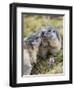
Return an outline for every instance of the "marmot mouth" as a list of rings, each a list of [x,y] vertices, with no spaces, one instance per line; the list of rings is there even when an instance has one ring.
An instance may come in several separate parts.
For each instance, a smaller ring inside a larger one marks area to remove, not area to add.
[[[54,46],[50,45],[51,48],[56,48],[56,46]]]
[[[48,46],[52,48],[57,48],[57,46],[53,44],[51,44],[48,40]]]

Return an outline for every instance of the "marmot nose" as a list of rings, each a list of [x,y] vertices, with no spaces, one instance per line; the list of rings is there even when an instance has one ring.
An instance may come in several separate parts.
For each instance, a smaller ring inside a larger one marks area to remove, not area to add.
[[[48,32],[51,32],[51,29],[49,29]]]
[[[42,32],[42,35],[44,35],[44,32]]]
[[[44,30],[41,35],[42,36],[44,36],[44,32],[45,34]]]

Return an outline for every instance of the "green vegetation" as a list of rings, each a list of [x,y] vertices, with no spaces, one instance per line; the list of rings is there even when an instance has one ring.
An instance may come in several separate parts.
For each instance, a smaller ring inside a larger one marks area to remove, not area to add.
[[[38,60],[36,64],[33,64],[33,67],[31,75],[32,74],[44,74],[48,73],[52,74],[56,73],[55,74],[64,72],[63,71],[63,67],[62,69],[63,65],[63,53],[61,49],[54,57],[55,61],[55,63],[53,64],[49,64],[49,60],[51,56],[51,55],[48,56],[50,57],[45,60],[41,59],[43,58],[38,57]]]
[[[27,37],[30,33],[35,32],[41,28],[43,26],[51,25],[57,28],[60,33],[63,39],[63,16],[56,16],[52,15],[51,17],[51,15],[47,16],[46,14],[46,16],[42,15],[29,15],[23,14],[22,21],[23,19],[23,33],[24,37]],[[61,50],[54,56],[55,60],[55,63],[50,65],[48,64],[49,60],[49,59],[43,60],[42,58],[38,57],[38,59],[37,64],[33,64],[33,67],[31,75],[32,74],[45,74],[50,73],[51,74],[62,73],[63,71],[63,50]],[[49,57],[50,58],[50,54]]]
[[[43,26],[52,25],[56,27],[57,29],[58,27],[58,29],[62,36],[63,34],[63,16],[51,16],[50,14],[50,16],[36,15],[25,15],[24,13],[23,18],[23,27],[24,35],[25,37],[29,35],[29,34],[38,30]]]

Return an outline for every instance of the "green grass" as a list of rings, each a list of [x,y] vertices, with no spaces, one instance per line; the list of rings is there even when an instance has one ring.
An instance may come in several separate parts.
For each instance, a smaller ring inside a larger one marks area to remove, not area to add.
[[[49,57],[45,60],[41,59],[43,58],[38,57],[37,63],[32,65],[34,66],[33,67],[31,75],[32,74],[44,74],[48,73],[52,74],[61,73],[63,72],[63,67],[62,69],[63,65],[63,53],[61,49],[54,57],[55,61],[55,63],[53,64],[49,64],[49,59],[51,56],[50,54]]]

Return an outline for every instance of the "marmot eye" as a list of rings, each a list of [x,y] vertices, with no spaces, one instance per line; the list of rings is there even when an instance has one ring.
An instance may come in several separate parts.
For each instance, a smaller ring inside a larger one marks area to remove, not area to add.
[[[50,28],[48,31],[49,32],[51,32]]]
[[[55,33],[57,31],[52,31]]]
[[[37,39],[39,39],[39,37],[34,38]]]

